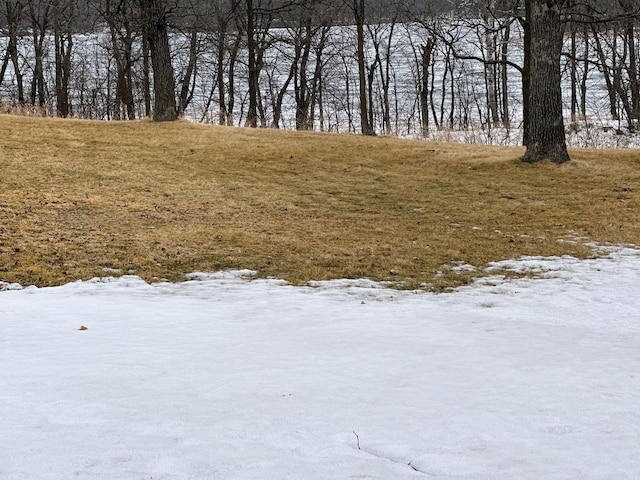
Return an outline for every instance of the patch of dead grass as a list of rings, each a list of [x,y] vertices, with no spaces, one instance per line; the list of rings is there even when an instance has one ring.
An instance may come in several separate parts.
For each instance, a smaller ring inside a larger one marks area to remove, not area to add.
[[[187,272],[247,268],[296,283],[333,278],[368,278],[401,282],[410,287],[425,284],[437,290],[469,282],[478,272],[455,273],[450,267],[464,262],[481,268],[489,262],[527,255],[591,255],[584,241],[632,245],[640,240],[640,152],[631,150],[573,150],[573,161],[560,167],[547,163],[530,165],[517,162],[521,149],[410,141],[391,138],[213,127],[179,122],[158,125],[150,122],[96,122],[34,118],[0,115],[0,280],[24,284],[51,285],[128,271],[149,280],[182,280]]]

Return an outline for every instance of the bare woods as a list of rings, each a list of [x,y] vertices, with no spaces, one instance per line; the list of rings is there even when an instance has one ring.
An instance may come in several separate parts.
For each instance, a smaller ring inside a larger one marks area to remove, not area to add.
[[[429,135],[443,131],[460,131],[494,144],[512,142],[513,135],[529,146],[550,119],[538,117],[552,111],[553,139],[556,146],[564,144],[563,132],[597,122],[622,134],[637,131],[640,117],[640,7],[635,0],[587,2],[548,0],[428,1],[402,0],[3,0],[0,6],[0,97],[4,109],[78,118],[131,120],[146,117],[168,121],[184,115],[197,121],[229,125],[401,135]],[[546,155],[565,155],[560,152],[542,151]]]

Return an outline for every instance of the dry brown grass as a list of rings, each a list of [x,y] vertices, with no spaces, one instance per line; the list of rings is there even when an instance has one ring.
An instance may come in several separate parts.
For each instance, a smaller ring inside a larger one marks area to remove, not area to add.
[[[225,128],[190,124],[182,121],[169,124],[73,121],[0,115],[0,280],[25,284],[50,285],[110,274],[111,269],[138,274],[148,280],[181,280],[187,272],[239,268],[257,269],[259,276],[273,276],[297,283],[313,280],[363,277],[400,282],[412,287],[425,283],[437,290],[468,282],[474,274],[456,274],[446,267],[462,261],[480,267],[492,261],[528,255],[590,255],[591,250],[582,244],[558,241],[577,238],[603,243],[640,243],[640,151],[572,150],[573,162],[561,167],[545,163],[530,165],[517,162],[521,149],[431,143],[390,138]]]

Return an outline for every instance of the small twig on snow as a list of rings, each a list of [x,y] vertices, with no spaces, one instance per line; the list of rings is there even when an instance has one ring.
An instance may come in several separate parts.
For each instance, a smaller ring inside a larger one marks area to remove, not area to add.
[[[351,432],[355,435],[357,443],[357,449],[360,450],[361,450],[359,439],[359,438],[358,434],[354,431]]]

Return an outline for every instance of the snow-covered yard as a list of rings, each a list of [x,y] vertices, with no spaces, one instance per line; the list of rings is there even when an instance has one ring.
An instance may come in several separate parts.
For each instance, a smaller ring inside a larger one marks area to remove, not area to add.
[[[640,251],[619,248],[603,259],[529,259],[511,264],[515,268],[540,268],[547,278],[504,281],[496,278],[447,294],[399,292],[365,281],[337,281],[296,288],[275,280],[248,280],[244,271],[202,275],[180,284],[147,284],[135,277],[78,283],[42,289],[0,285],[0,353],[0,480],[94,479],[393,479],[416,478],[453,479],[640,479]]]

